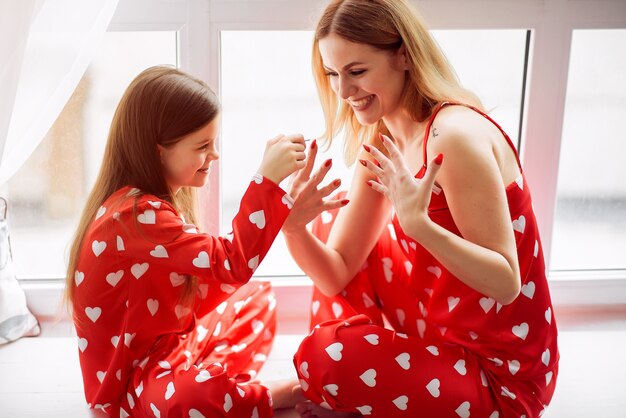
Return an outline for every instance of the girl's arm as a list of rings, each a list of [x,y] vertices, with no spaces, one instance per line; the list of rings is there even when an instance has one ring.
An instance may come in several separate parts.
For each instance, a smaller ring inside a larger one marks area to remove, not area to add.
[[[348,197],[349,203],[339,211],[327,243],[323,243],[306,228],[306,224],[313,219],[297,206],[300,200],[307,203],[302,205],[308,207],[313,206],[311,201],[316,199],[323,205],[321,198],[325,196],[323,189],[317,191],[316,186],[330,169],[330,165],[323,164],[319,172],[309,180],[307,172],[302,183],[307,185],[302,191],[298,192],[295,205],[283,228],[288,248],[295,261],[323,293],[331,297],[343,290],[361,267],[388,222],[391,204],[386,198],[371,190],[365,183],[374,176],[358,163]],[[312,147],[307,163],[313,165],[316,150]],[[313,214],[320,213],[313,210]]]
[[[368,162],[368,168],[380,177],[382,184],[376,184],[375,188],[389,196],[394,202],[400,222],[405,232],[423,246],[451,273],[470,287],[504,305],[512,302],[519,294],[521,283],[515,238],[506,197],[505,186],[489,137],[491,130],[473,116],[462,116],[453,123],[438,123],[437,139],[429,141],[428,148],[429,155],[446,155],[441,166],[431,160],[426,174],[422,180],[417,182],[407,180],[402,158],[389,138],[384,141],[393,159],[389,160],[376,150],[372,150],[373,156],[381,162],[383,171]],[[428,206],[435,178],[444,191],[451,214],[462,236],[452,233],[432,221],[428,215]]]

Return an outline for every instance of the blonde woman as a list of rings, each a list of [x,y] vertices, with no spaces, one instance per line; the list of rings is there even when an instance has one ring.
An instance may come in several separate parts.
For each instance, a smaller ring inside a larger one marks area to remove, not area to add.
[[[311,186],[307,171],[315,158],[315,149],[309,155],[307,169],[296,176],[290,194],[299,197],[283,228],[291,254],[316,286],[311,307],[312,333],[302,342],[294,360],[303,393],[310,401],[297,406],[302,417],[327,417],[350,414],[378,417],[539,417],[553,396],[558,369],[557,330],[552,309],[540,239],[529,190],[515,148],[505,132],[486,114],[476,96],[462,87],[416,11],[404,0],[334,0],[327,6],[316,28],[313,49],[313,68],[326,120],[328,141],[342,130],[347,134],[346,152],[349,162],[358,159],[346,207],[316,219],[311,233],[305,227],[316,215],[299,209],[303,204],[324,204]]]

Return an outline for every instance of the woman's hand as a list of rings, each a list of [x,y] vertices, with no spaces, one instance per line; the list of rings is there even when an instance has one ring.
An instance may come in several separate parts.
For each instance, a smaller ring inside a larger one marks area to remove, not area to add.
[[[302,169],[305,165],[306,156],[304,152],[306,148],[304,137],[299,134],[285,136],[281,134],[272,139],[267,142],[261,165],[257,172],[277,184],[296,171]]]
[[[378,164],[365,160],[359,161],[377,177],[378,181],[367,181],[369,185],[376,191],[386,196],[392,203],[395,208],[401,227],[409,236],[418,237],[421,227],[431,220],[428,216],[428,208],[436,175],[443,160],[443,155],[439,154],[428,166],[425,174],[422,179],[415,178],[408,168],[400,152],[391,139],[381,134],[381,139],[389,154],[389,158],[373,146],[363,145],[364,149],[374,157]]]
[[[304,168],[292,175],[288,192],[295,200],[293,207],[289,216],[283,225],[282,229],[285,234],[301,230],[310,222],[318,216],[321,212],[345,206],[349,201],[345,199],[343,200],[323,200],[341,185],[341,181],[338,178],[329,184],[318,189],[318,187],[325,177],[332,165],[332,160],[325,161],[319,169],[311,177],[318,149],[315,139],[311,144]]]

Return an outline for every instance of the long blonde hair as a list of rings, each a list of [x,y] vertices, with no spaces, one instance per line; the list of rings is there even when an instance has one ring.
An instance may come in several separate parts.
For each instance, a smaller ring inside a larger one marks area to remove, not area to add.
[[[378,132],[389,133],[382,120],[371,126],[364,126],[359,123],[351,107],[339,99],[332,89],[319,50],[319,41],[332,33],[352,42],[366,44],[382,51],[394,52],[404,45],[409,68],[402,98],[402,107],[413,120],[422,121],[429,117],[436,104],[443,101],[460,101],[482,108],[480,101],[472,92],[462,87],[452,67],[441,50],[428,31],[423,19],[415,9],[405,0],[334,0],[325,9],[316,27],[313,45],[312,62],[313,72],[325,118],[326,128],[323,138],[329,143],[342,130],[346,133],[345,156],[347,164],[353,164],[362,143],[373,143],[381,148],[378,142]]]
[[[171,147],[187,135],[196,131],[209,123],[218,115],[220,108],[217,97],[207,84],[173,67],[155,66],[142,71],[130,84],[124,93],[114,113],[100,170],[94,185],[88,197],[70,248],[68,267],[66,273],[65,304],[70,310],[74,302],[74,276],[81,247],[87,230],[100,206],[116,191],[125,186],[129,185],[139,189],[141,193],[152,194],[170,203],[186,218],[187,222],[196,223],[196,195],[193,188],[183,187],[175,195],[170,189],[165,179],[157,146]],[[197,279],[191,278],[187,280],[186,297],[196,291]]]

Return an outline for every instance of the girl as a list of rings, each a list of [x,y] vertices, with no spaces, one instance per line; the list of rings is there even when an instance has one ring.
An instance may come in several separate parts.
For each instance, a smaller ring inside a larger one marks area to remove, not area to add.
[[[302,342],[294,360],[304,395],[312,401],[296,407],[303,417],[324,417],[346,412],[375,417],[538,417],[553,397],[558,368],[557,330],[552,310],[540,238],[529,192],[514,146],[503,130],[483,111],[479,99],[460,86],[451,68],[417,14],[405,0],[335,0],[326,8],[315,30],[313,67],[326,119],[328,140],[343,129],[347,132],[347,160],[359,159],[349,197],[352,203],[339,212],[331,211],[315,221],[312,234],[304,226],[314,218],[295,206],[316,201],[305,174],[298,174],[290,192],[298,200],[283,229],[292,255],[316,285],[311,306],[313,332]],[[313,164],[316,153],[312,151],[306,165]]]
[[[206,185],[212,162],[219,158],[216,148],[220,117],[218,100],[206,84],[174,68],[156,67],[147,69],[134,79],[122,97],[112,123],[100,173],[88,199],[70,253],[67,275],[67,299],[72,305],[86,398],[91,408],[101,408],[113,417],[272,417],[272,396],[276,408],[292,405],[291,383],[280,382],[264,386],[250,381],[262,366],[272,345],[276,325],[275,300],[268,283],[246,283],[264,257],[293,205],[292,198],[277,186],[287,176],[305,164],[303,136],[280,136],[268,141],[260,167],[242,199],[240,210],[233,222],[233,231],[224,237],[215,237],[199,232],[192,189]]]

